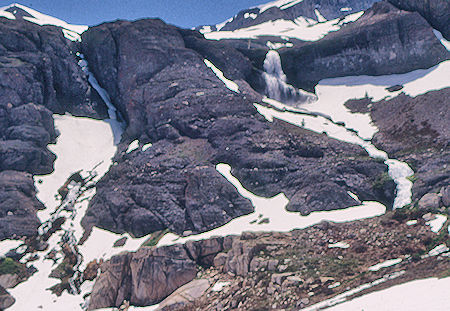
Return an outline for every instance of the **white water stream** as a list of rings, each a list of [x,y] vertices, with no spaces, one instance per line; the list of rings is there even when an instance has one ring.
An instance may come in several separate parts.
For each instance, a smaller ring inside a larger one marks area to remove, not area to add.
[[[28,254],[23,260],[29,259],[35,254],[39,258],[32,263],[39,270],[29,280],[8,291],[18,300],[9,310],[50,310],[80,310],[85,303],[83,295],[90,292],[93,282],[84,282],[80,288],[76,288],[78,295],[71,295],[65,290],[60,298],[46,290],[60,281],[49,277],[49,273],[63,260],[60,255],[55,263],[51,260],[44,260],[50,249],[60,250],[62,240],[67,242],[79,252],[78,267],[82,268],[92,259],[107,258],[124,250],[135,251],[147,238],[133,239],[128,235],[119,235],[95,228],[83,245],[78,245],[83,232],[80,222],[95,191],[95,187],[83,190],[83,186],[74,182],[69,185],[69,194],[63,203],[57,196],[58,190],[72,173],[79,171],[83,177],[93,177],[88,185],[94,185],[108,170],[123,128],[116,115],[116,111],[108,96],[88,70],[86,62],[82,59],[80,64],[88,75],[90,83],[100,94],[108,106],[110,119],[103,121],[74,117],[69,115],[61,116],[55,115],[55,125],[61,134],[55,145],[49,147],[57,156],[54,174],[35,177],[38,197],[47,208],[37,214],[43,223],[41,234],[49,222],[62,215],[67,219],[61,230],[52,235],[48,241],[49,250]],[[263,101],[271,107],[255,104],[258,111],[270,121],[278,118],[316,132],[325,132],[331,137],[362,146],[373,158],[382,158],[389,167],[389,174],[397,182],[397,196],[394,207],[401,207],[409,203],[411,186],[406,177],[412,174],[411,169],[404,163],[388,158],[386,153],[377,149],[368,141],[376,131],[368,115],[350,113],[344,106],[345,101],[352,98],[360,98],[367,94],[377,100],[390,95],[384,88],[396,84],[403,84],[405,93],[415,96],[430,90],[450,86],[445,76],[449,71],[449,61],[428,70],[416,71],[408,74],[379,77],[349,77],[321,81],[316,89],[317,100],[308,102],[301,108],[293,108],[271,99]],[[282,193],[270,199],[258,197],[243,188],[239,181],[231,175],[231,168],[226,164],[219,164],[216,169],[239,190],[242,196],[250,199],[255,207],[255,213],[238,218],[223,226],[204,234],[181,238],[171,234],[165,235],[158,245],[166,245],[218,236],[237,234],[247,231],[288,231],[309,226],[324,220],[342,222],[382,215],[386,208],[378,202],[364,202],[359,206],[335,211],[311,213],[308,217],[286,211],[287,198]],[[292,94],[291,86],[287,85],[278,55],[271,52],[273,59],[267,61],[267,73],[273,89],[278,88],[287,94]],[[128,240],[123,247],[113,248],[113,242],[125,236]],[[224,83],[229,81],[216,72]],[[17,245],[8,241],[1,245]],[[294,93],[305,95],[297,89]],[[275,98],[277,93],[268,91]],[[344,122],[345,126],[337,123]]]

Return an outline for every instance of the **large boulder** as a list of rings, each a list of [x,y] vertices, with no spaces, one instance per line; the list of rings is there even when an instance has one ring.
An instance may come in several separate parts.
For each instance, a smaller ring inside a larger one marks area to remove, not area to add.
[[[419,13],[435,28],[440,31],[447,40],[450,40],[450,26],[449,22],[450,18],[450,2],[447,0],[388,0],[388,1],[402,10],[415,11]]]
[[[254,209],[249,201],[241,197],[237,191],[214,167],[220,163],[230,164],[234,174],[247,189],[258,195],[270,197],[282,192],[292,198],[305,187],[326,189],[338,194],[329,199],[321,195],[307,202],[293,200],[289,208],[306,214],[315,210],[344,208],[358,203],[346,193],[350,190],[364,200],[386,200],[372,186],[375,179],[386,170],[386,166],[361,155],[368,155],[361,147],[340,142],[279,121],[270,124],[255,110],[254,103],[261,101],[261,96],[255,93],[245,80],[253,70],[250,61],[237,51],[228,46],[225,53],[215,53],[224,47],[223,43],[205,40],[191,31],[181,30],[157,20],[141,20],[133,22],[121,21],[99,25],[83,33],[83,51],[100,83],[108,92],[128,123],[119,152],[115,159],[116,163],[97,186],[97,193],[91,203],[83,223],[87,227],[95,225],[117,232],[130,232],[137,237],[167,228],[179,234],[198,233],[218,227],[239,216],[251,213]],[[240,93],[230,91],[204,62],[204,57],[222,66],[225,77],[232,79],[239,85]],[[140,148],[130,153],[124,152],[130,142],[138,139]],[[154,145],[144,151],[140,147],[150,142]]]
[[[387,75],[395,73],[404,73],[419,69],[429,68],[449,58],[450,54],[436,37],[427,21],[417,12],[400,11],[388,2],[380,2],[375,4],[368,10],[355,22],[347,24],[338,31],[330,33],[321,40],[304,44],[300,46],[280,51],[283,67],[290,83],[300,87],[312,87],[321,79],[345,76],[370,75]]]
[[[156,304],[161,301],[178,288],[194,279],[197,272],[197,267],[195,263],[189,256],[187,252],[181,244],[168,247],[164,247],[156,249],[143,248],[135,253],[127,253],[115,256],[102,265],[102,273],[97,279],[92,292],[89,305],[89,310],[93,310],[105,307],[120,307],[124,301],[128,301],[133,305],[138,305],[143,306]]]
[[[24,172],[10,171],[2,171],[0,174],[0,240],[8,238],[27,236],[31,236],[36,234],[40,223],[36,215],[37,210],[45,208],[41,202],[36,199],[35,195],[36,193],[32,176]]]

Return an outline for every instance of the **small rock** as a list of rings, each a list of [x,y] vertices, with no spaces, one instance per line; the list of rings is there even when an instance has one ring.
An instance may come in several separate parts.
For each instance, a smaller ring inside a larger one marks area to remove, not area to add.
[[[124,246],[127,240],[127,237],[124,237],[116,241],[113,245],[114,248],[116,248]]]
[[[442,187],[441,191],[440,192],[442,202],[445,207],[449,207],[450,205],[450,186],[445,186],[447,187]]]
[[[430,209],[434,210],[439,208],[440,203],[440,199],[437,193],[427,193],[420,199],[418,205],[419,209]]]

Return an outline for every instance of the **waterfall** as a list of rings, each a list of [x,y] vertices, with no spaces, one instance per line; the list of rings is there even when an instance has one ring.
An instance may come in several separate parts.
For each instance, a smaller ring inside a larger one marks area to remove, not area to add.
[[[263,69],[264,68],[263,78],[264,78],[266,85],[265,93],[268,97],[276,100],[288,103],[302,103],[315,101],[317,99],[316,95],[304,91],[296,88],[286,82],[287,78],[282,69],[280,54],[275,50],[269,50],[264,61]]]

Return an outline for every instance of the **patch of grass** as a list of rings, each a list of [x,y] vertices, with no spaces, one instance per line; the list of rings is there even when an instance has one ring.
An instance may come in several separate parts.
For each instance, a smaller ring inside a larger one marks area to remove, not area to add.
[[[144,242],[142,246],[144,246],[151,247],[156,246],[159,241],[165,234],[169,232],[169,230],[167,229],[163,229],[165,230],[157,231],[151,234],[149,238]]]
[[[413,183],[417,181],[418,179],[417,175],[413,174],[415,175],[407,176],[409,177],[405,178]]]
[[[382,174],[378,175],[372,184],[372,188],[381,190],[385,188],[385,186],[387,183],[392,181],[392,179],[389,175],[388,172],[383,172]]]
[[[19,274],[24,271],[24,267],[19,263],[8,257],[3,259],[0,262],[0,275],[9,274]]]

